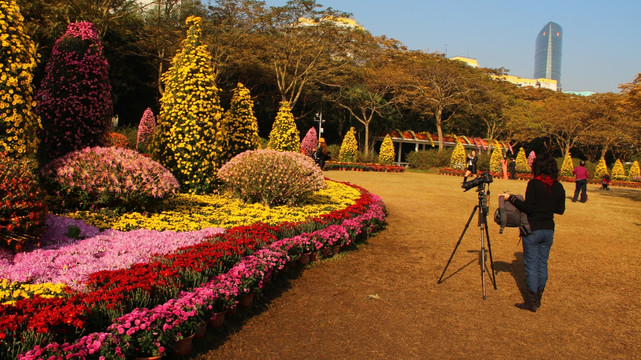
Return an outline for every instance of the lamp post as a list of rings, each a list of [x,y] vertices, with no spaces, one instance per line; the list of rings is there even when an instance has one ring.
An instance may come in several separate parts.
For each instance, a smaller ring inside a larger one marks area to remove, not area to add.
[[[322,117],[322,109],[320,112],[315,114],[315,121],[319,122],[318,123],[318,135],[319,141],[322,136],[320,135],[322,134],[324,129],[323,130],[322,123],[326,122],[324,121]]]

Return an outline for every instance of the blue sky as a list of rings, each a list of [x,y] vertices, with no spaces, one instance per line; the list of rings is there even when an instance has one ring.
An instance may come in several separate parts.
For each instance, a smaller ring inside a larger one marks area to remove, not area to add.
[[[532,78],[534,65],[534,42],[539,31],[550,21],[556,22],[563,28],[562,65],[561,82],[564,90],[586,90],[600,92],[619,92],[618,84],[632,81],[641,70],[641,0],[555,0],[438,0],[316,0],[319,4],[352,14],[353,18],[374,35],[385,35],[401,41],[410,49],[446,52],[448,57],[461,56],[476,58],[482,67],[505,68],[513,75]],[[274,6],[284,5],[287,0],[266,0],[267,5]]]

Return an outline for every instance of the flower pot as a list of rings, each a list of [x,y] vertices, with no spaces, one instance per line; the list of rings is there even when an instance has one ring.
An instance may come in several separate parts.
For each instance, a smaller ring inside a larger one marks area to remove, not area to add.
[[[252,306],[254,301],[255,293],[254,292],[250,292],[248,293],[244,293],[240,296],[239,301],[239,306],[243,307],[244,308],[248,308]]]
[[[226,316],[229,317],[234,316],[236,314],[237,310],[237,309],[238,308],[234,307],[229,309],[226,311]]]
[[[147,357],[136,357],[135,360],[159,360],[163,357],[161,356],[151,356]]]
[[[313,261],[318,261],[319,257],[319,253],[317,252],[312,252],[310,255],[310,262]]]
[[[332,255],[331,250],[329,247],[325,246],[322,248],[321,249],[321,253],[324,258],[330,257]]]
[[[195,334],[195,338],[200,339],[205,337],[206,336],[207,326],[207,322],[202,322],[204,323],[201,323]]]
[[[195,335],[192,335],[176,341],[175,343],[174,354],[179,355],[188,355],[191,353],[191,349],[194,336]]]
[[[214,313],[210,320],[207,323],[208,326],[212,328],[219,328],[223,326],[225,316],[225,312],[217,312],[219,313]]]
[[[311,253],[303,253],[300,257],[299,259],[299,263],[303,265],[305,265],[309,264],[310,260]]]
[[[340,251],[341,249],[341,245],[333,245],[332,247],[332,251],[334,255],[337,255]]]

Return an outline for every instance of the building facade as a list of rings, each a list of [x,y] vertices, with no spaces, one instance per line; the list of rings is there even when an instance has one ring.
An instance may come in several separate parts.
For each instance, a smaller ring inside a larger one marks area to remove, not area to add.
[[[539,33],[536,39],[535,44],[534,75],[535,79],[543,78],[556,80],[558,86],[560,87],[561,81],[562,35],[562,30],[561,26],[553,22],[548,22]]]

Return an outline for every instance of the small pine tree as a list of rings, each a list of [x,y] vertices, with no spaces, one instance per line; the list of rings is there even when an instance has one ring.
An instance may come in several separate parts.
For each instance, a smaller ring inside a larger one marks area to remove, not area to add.
[[[35,44],[25,32],[24,27],[24,19],[15,0],[0,0],[0,71],[2,75],[0,81],[0,153],[6,153],[12,157],[18,157],[35,155],[38,142],[37,132],[39,127],[38,118],[33,110],[33,88],[32,81],[37,57]]]
[[[496,143],[493,147],[493,148],[490,159],[490,169],[489,167],[490,172],[502,172],[502,168],[501,161],[503,158],[503,151],[500,144]]]
[[[450,161],[450,168],[458,170],[464,170],[466,167],[466,153],[464,148],[461,142],[457,141],[456,145],[452,153]]]
[[[138,126],[136,146],[137,150],[144,153],[148,151],[149,144],[152,138],[156,124],[156,120],[151,108],[148,107],[144,112]]]
[[[379,163],[389,165],[393,164],[395,156],[395,151],[393,143],[391,138],[389,134],[387,134],[382,142],[381,147],[379,153]]]
[[[570,152],[568,152],[562,164],[561,168],[560,175],[566,177],[572,177],[573,175],[574,165],[571,156]]]
[[[161,101],[161,108],[152,143],[152,157],[171,171],[181,184],[181,188],[193,193],[208,192],[214,188],[217,170],[220,166],[219,157],[223,150],[216,137],[223,110],[220,105],[219,90],[215,83],[215,72],[211,55],[201,38],[201,18],[191,16],[186,19],[186,23],[189,27],[186,38],[172,61],[172,66],[161,76],[165,87]]]
[[[601,158],[595,170],[595,175],[594,173],[595,178],[602,178],[604,174],[609,174],[606,162],[604,158]]]
[[[531,151],[528,156],[527,161],[528,166],[531,168],[533,163],[536,158],[536,155],[534,151]]]
[[[354,127],[351,127],[347,134],[345,136],[342,143],[340,148],[339,161],[342,162],[355,162],[357,158],[358,152],[358,146],[356,138],[356,132]]]
[[[633,181],[641,177],[641,170],[638,161],[634,161],[634,162],[631,167],[628,174],[628,179],[629,181]]]
[[[624,180],[626,179],[625,170],[624,171],[623,165],[620,159],[617,159],[612,169],[612,178],[618,180]]]
[[[313,152],[317,149],[318,145],[318,136],[315,128],[311,127],[306,134],[301,143],[301,149],[302,153],[308,156],[312,156]]]
[[[520,148],[515,160],[516,162],[516,171],[519,173],[529,173],[531,172],[531,168],[527,163],[527,159],[525,154],[525,150],[522,148]]]
[[[269,136],[269,141],[267,148],[272,150],[298,152],[300,151],[300,134],[296,126],[291,110],[290,103],[286,101],[282,101],[276,118]]]
[[[250,91],[242,83],[238,83],[231,100],[230,108],[224,115],[218,134],[222,137],[219,141],[223,146],[224,152],[220,156],[220,161],[222,165],[235,156],[247,150],[256,150],[259,146],[258,123],[253,111],[254,104],[251,98]]]
[[[90,147],[106,145],[107,133],[110,129],[113,110],[107,60],[103,53],[103,48],[94,25],[88,21],[68,24],[66,33],[56,41],[45,70],[45,75],[36,96],[36,113],[41,116],[42,129],[40,133],[41,144],[38,151],[41,162],[46,162],[72,151]]]

